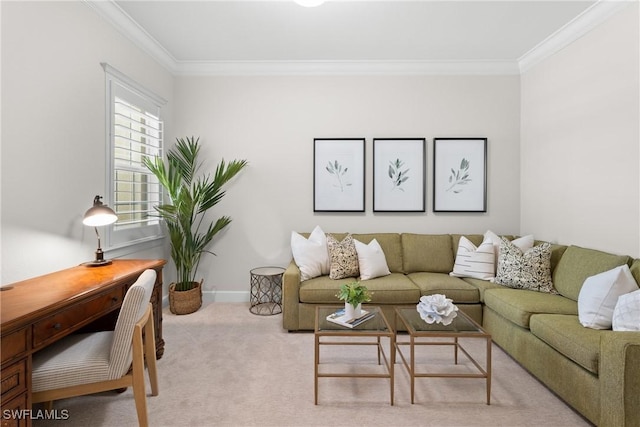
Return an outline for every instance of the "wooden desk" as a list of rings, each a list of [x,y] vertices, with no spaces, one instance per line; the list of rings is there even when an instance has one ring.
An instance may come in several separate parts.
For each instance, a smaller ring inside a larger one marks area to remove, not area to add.
[[[153,305],[156,347],[156,358],[161,358],[164,351],[164,341],[162,337],[162,269],[166,260],[114,260],[111,265],[98,267],[79,266],[12,284],[0,290],[1,384],[2,411],[0,417],[2,426],[31,426],[31,419],[5,419],[5,410],[27,410],[31,408],[31,354],[78,330],[112,329],[126,292],[144,270],[153,269],[158,273],[151,299]]]

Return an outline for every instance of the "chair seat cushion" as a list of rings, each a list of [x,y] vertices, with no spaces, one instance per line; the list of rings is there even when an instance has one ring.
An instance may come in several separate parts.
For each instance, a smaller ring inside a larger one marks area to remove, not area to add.
[[[32,365],[32,384],[33,392],[37,392],[103,381],[109,379],[109,352],[112,342],[113,332],[108,331],[94,333],[71,335],[56,343],[34,354]]]

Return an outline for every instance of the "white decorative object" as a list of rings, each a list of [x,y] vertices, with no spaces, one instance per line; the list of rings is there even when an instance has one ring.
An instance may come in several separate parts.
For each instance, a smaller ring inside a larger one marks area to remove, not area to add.
[[[417,310],[423,320],[430,324],[435,323],[441,323],[444,325],[449,325],[457,315],[458,307],[453,304],[451,299],[442,294],[433,294],[435,295],[422,296],[417,306]]]
[[[352,319],[359,318],[362,314],[362,305],[361,303],[359,304],[355,307],[349,303],[345,302],[345,316],[343,316],[347,319]]]

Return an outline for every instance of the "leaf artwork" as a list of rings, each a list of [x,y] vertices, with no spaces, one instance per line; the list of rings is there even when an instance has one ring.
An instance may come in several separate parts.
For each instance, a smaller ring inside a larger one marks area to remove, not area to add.
[[[462,192],[464,188],[459,186],[465,185],[472,181],[469,175],[469,171],[470,163],[466,158],[462,158],[459,169],[457,171],[451,168],[451,173],[448,180],[451,185],[447,188],[446,192],[451,191],[456,194]]]
[[[337,160],[332,161],[334,162],[329,161],[326,169],[328,173],[334,175],[338,183],[335,187],[339,188],[341,192],[344,192],[345,187],[348,187],[352,185],[350,182],[345,181],[347,170],[348,172],[348,167],[344,167],[339,164]]]
[[[409,179],[408,173],[410,169],[401,170],[405,163],[399,159],[394,160],[389,162],[388,174],[389,178],[392,182],[392,191],[396,189],[404,192],[404,189],[400,186]]]

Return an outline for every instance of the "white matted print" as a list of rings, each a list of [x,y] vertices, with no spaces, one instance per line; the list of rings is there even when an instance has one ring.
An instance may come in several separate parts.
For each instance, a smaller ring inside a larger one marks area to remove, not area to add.
[[[381,138],[373,140],[373,212],[425,212],[425,178],[426,174],[425,161],[425,138]]]
[[[338,138],[334,139],[322,138],[315,138],[314,143],[314,212],[364,212],[365,208],[365,138]]]
[[[487,138],[434,138],[434,164],[433,183],[434,187],[433,206],[433,212],[487,212],[487,186]]]

